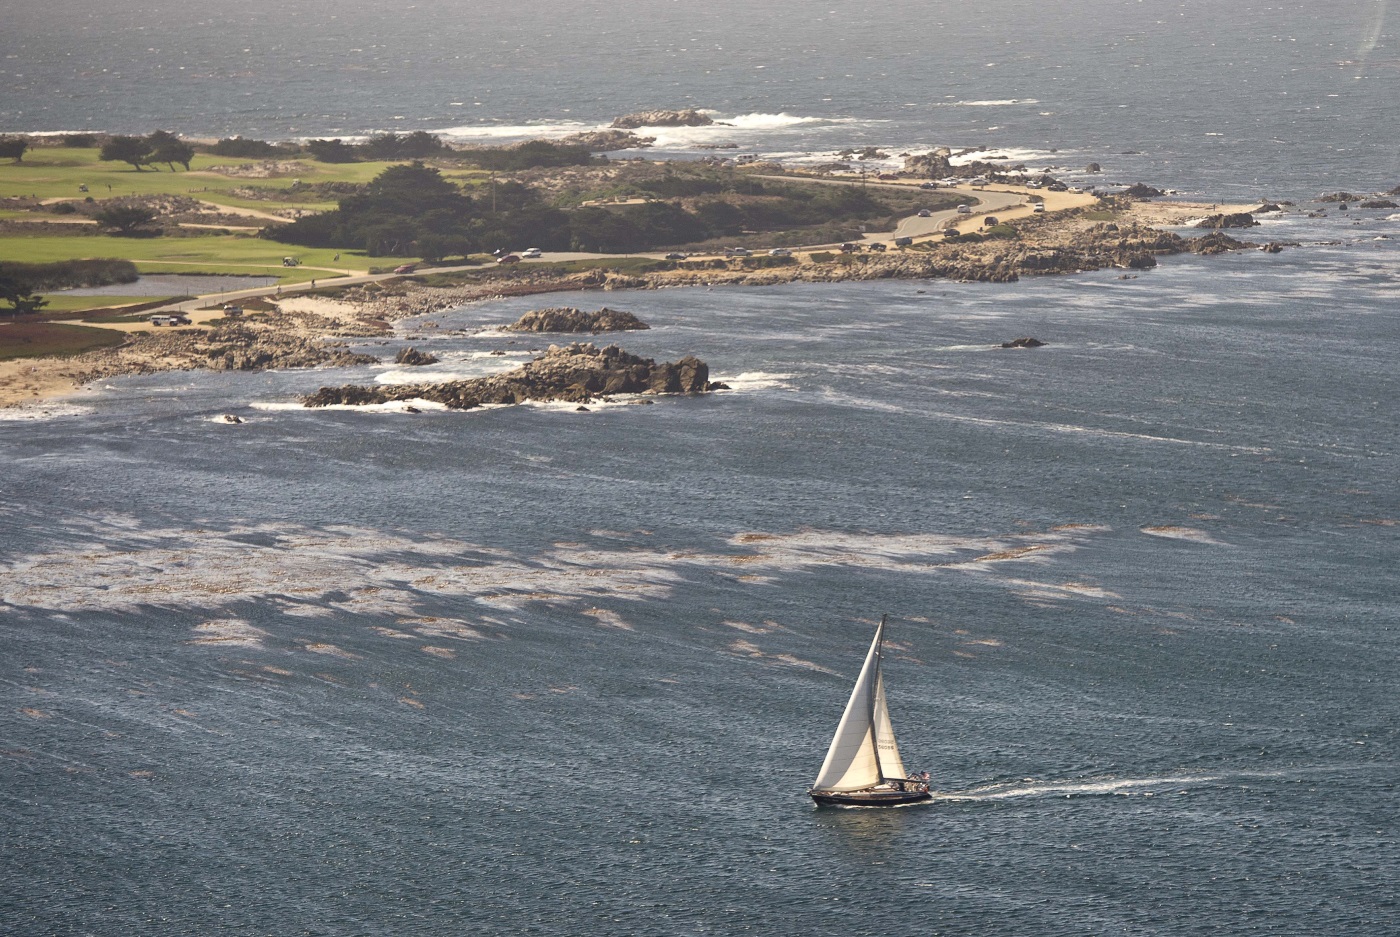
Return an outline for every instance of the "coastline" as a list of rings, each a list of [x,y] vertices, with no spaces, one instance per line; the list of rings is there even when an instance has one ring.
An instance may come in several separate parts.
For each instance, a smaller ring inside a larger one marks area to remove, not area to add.
[[[927,249],[885,254],[858,254],[844,262],[805,263],[757,269],[717,259],[679,269],[636,275],[598,269],[559,276],[523,265],[502,276],[456,286],[428,286],[411,277],[341,287],[332,294],[285,293],[270,304],[274,311],[238,322],[217,318],[218,313],[199,314],[196,325],[149,331],[138,322],[114,326],[130,334],[126,344],[63,358],[22,358],[0,361],[0,410],[60,401],[99,379],[174,370],[262,370],[268,368],[335,366],[365,361],[347,351],[345,339],[390,335],[394,321],[453,308],[464,303],[508,296],[583,290],[655,289],[671,287],[727,285],[759,286],[795,282],[839,282],[876,279],[895,279],[1006,282],[1025,276],[1068,274],[1115,267],[1142,271],[1156,265],[1155,257],[1195,250],[1204,254],[1258,246],[1206,229],[1190,241],[1166,229],[1185,226],[1211,213],[1247,212],[1258,205],[1142,201],[1115,210],[1116,223],[1090,217],[1087,208],[1066,209],[1036,217],[1029,212],[1005,213],[1021,223],[1018,241],[989,240],[967,244],[934,244]]]

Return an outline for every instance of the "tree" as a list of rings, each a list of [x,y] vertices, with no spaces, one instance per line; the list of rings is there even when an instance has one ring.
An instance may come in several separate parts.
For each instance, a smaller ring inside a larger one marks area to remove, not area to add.
[[[29,146],[28,138],[21,136],[2,136],[0,140],[0,158],[10,158],[17,164],[22,162],[23,155]]]
[[[328,140],[318,139],[306,142],[306,148],[316,160],[327,163],[347,163],[356,161],[355,149],[339,139]]]
[[[117,206],[107,208],[93,216],[100,226],[115,229],[119,234],[128,235],[156,220],[157,213],[149,209],[137,206]]]
[[[48,301],[37,295],[34,284],[29,278],[18,272],[0,265],[0,298],[10,303],[12,315],[22,315],[32,313],[47,305]]]
[[[99,159],[103,161],[118,161],[130,163],[138,172],[143,170],[143,166],[149,162],[150,147],[144,138],[132,136],[119,135],[110,138],[100,151]]]
[[[195,153],[194,147],[166,131],[156,130],[145,139],[149,150],[147,158],[151,162],[165,162],[173,173],[173,164],[179,162],[188,172]]]

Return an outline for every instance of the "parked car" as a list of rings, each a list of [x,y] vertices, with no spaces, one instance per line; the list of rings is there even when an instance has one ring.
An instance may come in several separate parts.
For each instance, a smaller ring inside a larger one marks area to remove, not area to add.
[[[392,272],[396,274],[406,274],[413,273],[416,268],[416,264],[404,264],[394,268]]]
[[[792,251],[785,248],[775,248],[768,251],[769,256],[780,257],[788,257],[792,256]]]
[[[955,227],[949,227],[942,232],[945,238],[952,238],[960,236],[961,232]]]
[[[1046,211],[1044,202],[1038,202],[1033,204],[1032,211],[1036,213],[1040,213]]]
[[[496,263],[499,264],[510,264],[519,263],[521,259],[519,256],[512,254],[507,254],[497,258]]]
[[[531,247],[525,250],[521,255],[522,258],[538,258],[542,257],[542,251],[538,248]]]
[[[920,189],[929,190],[937,189],[938,187],[937,183],[931,181],[922,183],[919,186]]]
[[[971,206],[967,204],[958,205],[956,211],[961,214],[970,214],[972,210]]]
[[[745,248],[739,247],[734,248],[728,248],[725,252],[726,256],[737,256],[742,257],[747,256],[751,256],[751,251]]]
[[[687,254],[679,252],[672,252],[665,255],[665,259],[675,261],[687,259]]]
[[[191,324],[191,320],[183,314],[170,314],[166,315],[154,315],[150,317],[150,321],[153,326],[166,326],[187,325]]]
[[[232,318],[237,318],[243,316],[244,310],[239,305],[227,304],[222,307],[222,311],[225,317]]]
[[[898,248],[910,246],[913,242],[913,238],[905,236],[903,237],[898,237],[894,239],[894,246]]]
[[[847,242],[840,245],[840,251],[844,253],[857,252],[861,250],[860,245],[851,242]]]
[[[999,220],[997,217],[988,215],[983,219],[982,224],[985,227],[990,227],[999,224]]]
[[[880,242],[873,242],[868,247],[869,251],[881,252],[885,252],[888,246]]]

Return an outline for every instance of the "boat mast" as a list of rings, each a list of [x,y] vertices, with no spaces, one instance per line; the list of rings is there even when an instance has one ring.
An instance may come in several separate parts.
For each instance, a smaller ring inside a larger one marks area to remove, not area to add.
[[[884,781],[884,773],[879,750],[878,722],[876,716],[877,702],[882,679],[883,636],[886,623],[887,615],[882,615],[875,642],[874,678],[869,696],[869,722],[872,747],[879,783]]]

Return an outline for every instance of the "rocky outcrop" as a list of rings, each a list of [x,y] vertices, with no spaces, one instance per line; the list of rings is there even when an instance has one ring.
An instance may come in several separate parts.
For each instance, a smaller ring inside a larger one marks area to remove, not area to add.
[[[1252,214],[1247,212],[1239,213],[1217,213],[1201,220],[1195,226],[1199,228],[1221,229],[1226,228],[1241,228],[1258,226],[1259,222],[1255,220]]]
[[[649,325],[630,313],[604,307],[594,312],[588,312],[572,307],[554,307],[529,311],[513,324],[504,327],[504,331],[558,333],[595,333],[649,329]]]
[[[610,126],[615,129],[629,130],[645,127],[709,126],[715,123],[714,119],[692,108],[681,110],[655,110],[635,113],[622,116],[615,119]]]
[[[1100,164],[1096,162],[1091,162],[1086,166],[1084,171],[1087,173],[1098,173],[1102,172],[1102,168]]]
[[[324,387],[302,400],[308,408],[338,404],[361,405],[400,400],[423,399],[438,402],[455,409],[468,409],[484,404],[513,404],[529,401],[564,401],[583,404],[608,395],[635,393],[666,394],[699,394],[711,389],[707,364],[690,355],[676,362],[660,363],[627,353],[615,345],[600,349],[590,343],[550,347],[546,353],[516,370],[472,380],[416,385]]]
[[[422,366],[437,363],[439,359],[430,353],[421,352],[410,346],[400,350],[394,359],[396,364],[408,366]]]
[[[1255,214],[1278,213],[1284,211],[1278,203],[1266,202],[1254,211]]]
[[[1360,196],[1344,191],[1339,192],[1324,194],[1318,197],[1317,201],[1322,202],[1339,202],[1344,204],[1347,202],[1362,200]]]
[[[1248,249],[1256,245],[1232,238],[1220,231],[1187,241],[1188,249],[1194,253],[1205,256],[1212,256],[1231,251]]]
[[[1388,199],[1371,199],[1360,203],[1359,207],[1365,209],[1395,209],[1400,207],[1397,203]]]
[[[1030,348],[1043,347],[1045,343],[1033,337],[1026,336],[1017,338],[1011,341],[1001,343],[1001,348]]]
[[[655,141],[656,137],[644,137],[627,130],[607,129],[576,133],[555,141],[566,145],[585,146],[595,152],[608,152],[629,149],[650,147]]]
[[[1159,197],[1166,194],[1165,191],[1142,183],[1135,183],[1127,188],[1122,194],[1130,198],[1143,199]]]

